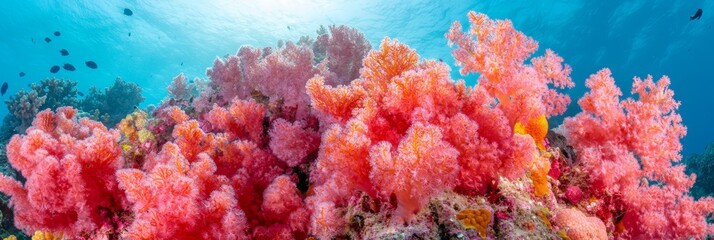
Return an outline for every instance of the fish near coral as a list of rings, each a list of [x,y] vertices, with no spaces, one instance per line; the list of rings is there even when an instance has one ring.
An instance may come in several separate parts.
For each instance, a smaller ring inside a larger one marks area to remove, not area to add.
[[[5,81],[2,85],[2,87],[0,89],[0,95],[3,96],[4,96],[4,95],[7,91],[8,87],[8,83],[6,82]]]

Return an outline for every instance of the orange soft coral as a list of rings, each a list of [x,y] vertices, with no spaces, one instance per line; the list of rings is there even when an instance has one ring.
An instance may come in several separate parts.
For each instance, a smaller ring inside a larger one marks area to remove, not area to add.
[[[516,133],[530,135],[533,139],[540,150],[545,151],[544,141],[548,131],[548,123],[545,115],[539,115],[539,116],[528,119],[525,123],[517,122],[514,127],[514,132]]]

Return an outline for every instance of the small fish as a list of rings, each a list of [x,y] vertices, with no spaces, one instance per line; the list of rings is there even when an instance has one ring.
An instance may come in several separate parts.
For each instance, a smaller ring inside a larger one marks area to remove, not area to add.
[[[96,63],[93,61],[86,61],[85,63],[87,67],[91,68],[92,69],[96,69],[98,67]]]
[[[54,36],[59,36],[62,34],[58,31],[56,31],[52,34],[54,34]]]
[[[181,62],[180,65],[183,66],[183,62]]]
[[[26,74],[23,72],[19,72],[19,77],[24,77]]]
[[[60,69],[60,67],[56,65],[55,65],[51,67],[50,72],[53,73],[57,73]]]
[[[34,39],[35,38],[31,38],[32,43],[35,44],[36,44],[36,43]]]
[[[69,53],[66,49],[62,49],[58,52],[60,52],[62,56],[68,56],[69,54]]]
[[[50,43],[51,41],[52,40],[48,37],[47,37],[43,40],[47,43]]]
[[[128,36],[131,36],[132,35],[130,31],[128,34]]]
[[[84,97],[84,94],[81,92],[77,92],[77,95],[81,97]]]
[[[690,20],[699,20],[701,17],[703,13],[703,10],[700,8],[699,8],[694,15],[690,17]]]
[[[0,96],[4,96],[4,95],[7,91],[8,87],[8,83],[6,82],[5,81],[2,85],[2,87],[0,89]]]
[[[442,58],[438,58],[439,63],[440,62],[443,62],[443,59]]]
[[[128,16],[132,16],[133,15],[133,11],[127,8],[125,8],[123,12],[124,14]]]
[[[66,62],[63,66],[64,69],[68,71],[74,71],[75,69],[75,67],[71,64],[67,63]]]
[[[288,24],[287,29],[290,30],[291,30],[291,28]]]

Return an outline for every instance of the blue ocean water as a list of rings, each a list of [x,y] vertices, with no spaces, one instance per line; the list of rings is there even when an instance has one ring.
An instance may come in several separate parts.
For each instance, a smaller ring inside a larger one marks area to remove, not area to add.
[[[455,19],[466,24],[466,13],[472,10],[485,13],[495,19],[511,18],[517,29],[539,41],[541,50],[549,48],[560,54],[573,69],[572,77],[577,86],[568,92],[574,101],[565,115],[573,115],[579,111],[575,101],[585,92],[584,81],[589,75],[604,67],[609,67],[626,96],[630,89],[632,77],[652,74],[656,79],[665,74],[671,77],[675,98],[683,102],[680,111],[689,134],[683,139],[685,155],[702,151],[707,144],[714,140],[714,97],[710,92],[714,87],[714,79],[709,72],[714,66],[713,26],[714,1],[680,1],[660,0],[618,1],[554,0],[532,1],[521,0],[507,1],[330,1],[302,0],[246,1],[219,0],[209,1],[182,0],[172,1],[39,1],[4,1],[0,13],[0,80],[10,84],[3,100],[30,84],[49,77],[68,78],[79,82],[78,89],[85,93],[90,86],[107,87],[118,77],[140,85],[146,98],[143,105],[156,104],[166,95],[166,87],[174,76],[182,72],[190,78],[206,78],[205,71],[217,57],[235,53],[241,45],[275,46],[279,40],[295,40],[304,35],[314,36],[320,25],[344,24],[359,29],[375,47],[386,36],[397,39],[415,48],[423,58],[440,58],[452,65],[454,78],[464,78],[471,85],[475,84],[476,76],[460,76],[454,66],[444,34]],[[62,71],[52,75],[50,66],[70,63],[77,67],[75,72]],[[692,22],[688,18],[699,8],[704,9],[701,19]],[[100,68],[93,70],[83,66],[86,60],[96,61]],[[132,16],[123,15],[125,7],[134,11]],[[61,56],[60,49],[68,49],[70,56]],[[1,107],[0,117],[7,115],[7,108]],[[45,36],[53,39],[49,44],[44,41]],[[27,76],[19,77],[18,72],[25,72]],[[62,33],[57,37],[53,35],[56,30]]]

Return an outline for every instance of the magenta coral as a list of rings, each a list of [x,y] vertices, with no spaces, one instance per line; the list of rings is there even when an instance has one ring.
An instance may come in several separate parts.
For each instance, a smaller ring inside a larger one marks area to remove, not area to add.
[[[34,230],[41,229],[46,231],[61,232],[70,237],[76,237],[87,234],[99,234],[94,231],[112,222],[113,219],[99,213],[106,210],[116,215],[127,207],[127,201],[119,188],[114,174],[122,165],[121,151],[117,144],[120,135],[117,130],[109,130],[100,123],[84,118],[77,121],[75,108],[61,107],[54,113],[48,110],[39,113],[26,135],[15,135],[7,146],[8,160],[28,180],[23,184],[3,174],[0,179],[0,191],[12,196],[11,203],[15,211],[15,225],[28,234],[32,234]]]

